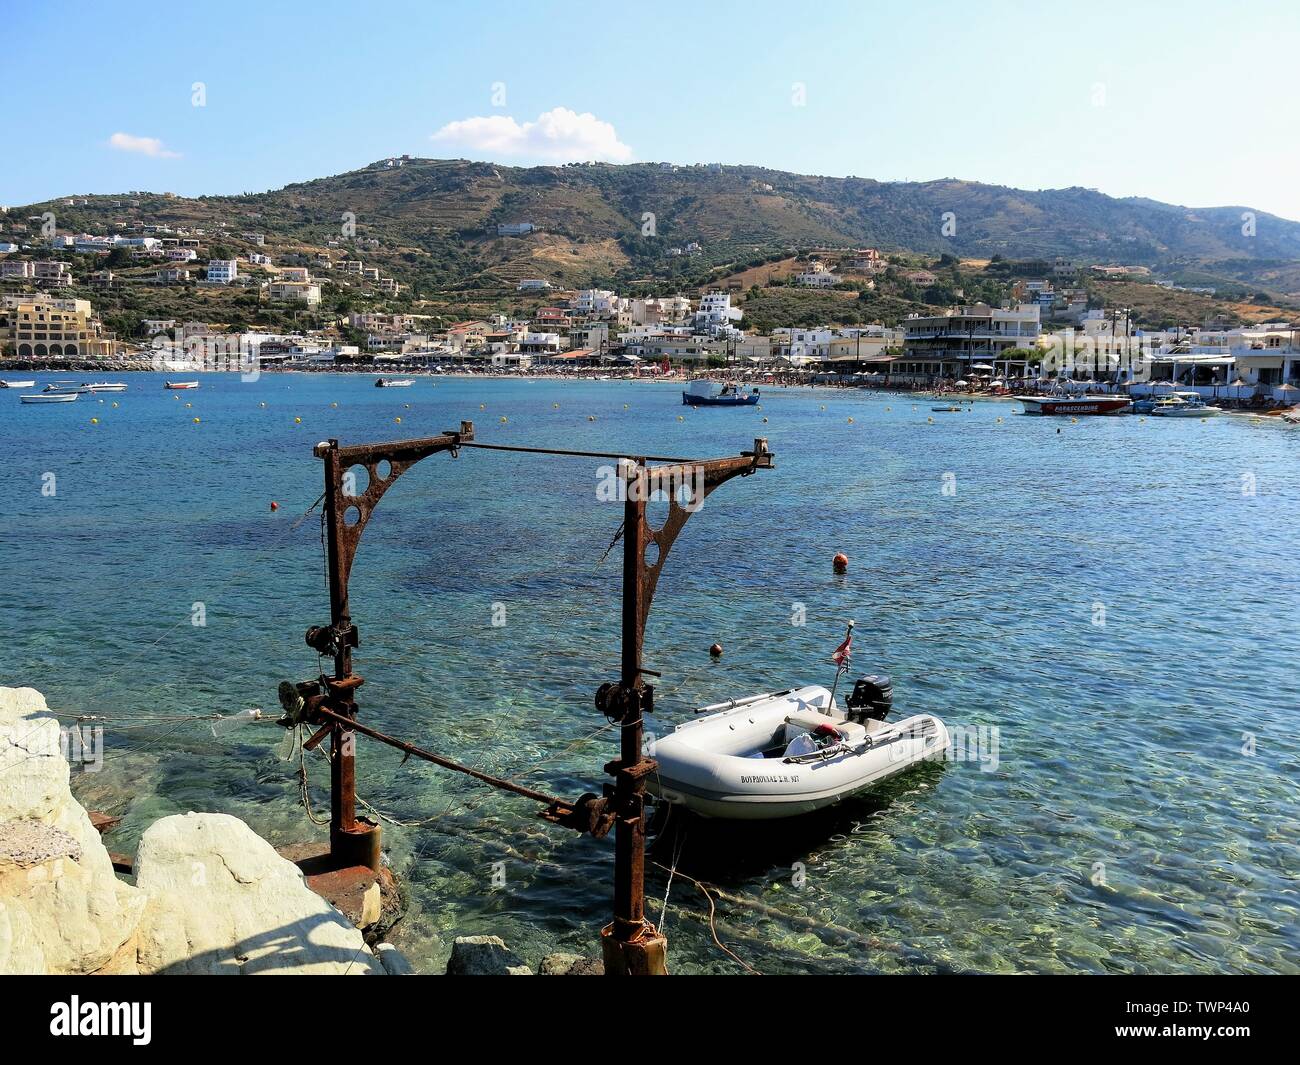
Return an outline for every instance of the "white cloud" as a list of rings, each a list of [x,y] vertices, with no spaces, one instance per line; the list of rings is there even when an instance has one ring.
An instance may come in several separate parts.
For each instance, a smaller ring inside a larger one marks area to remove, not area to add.
[[[161,140],[156,138],[135,136],[124,132],[114,132],[108,140],[108,145],[117,150],[145,155],[154,158],[179,158],[181,154],[165,148]]]
[[[448,123],[431,136],[434,142],[467,155],[495,159],[508,157],[533,159],[549,162],[571,162],[594,161],[627,162],[634,158],[631,148],[620,141],[612,124],[598,119],[591,113],[579,114],[562,106],[540,114],[536,121],[520,123],[510,116],[474,117]]]

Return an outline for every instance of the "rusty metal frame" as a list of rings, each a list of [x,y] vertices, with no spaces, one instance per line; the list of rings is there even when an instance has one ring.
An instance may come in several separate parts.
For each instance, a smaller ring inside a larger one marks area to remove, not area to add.
[[[421,758],[547,805],[541,816],[555,823],[599,836],[615,831],[614,916],[601,935],[606,971],[614,975],[666,972],[666,941],[644,914],[645,780],[657,766],[642,750],[644,713],[653,712],[653,690],[644,677],[657,675],[643,664],[645,630],[656,588],[671,550],[689,518],[715,489],[733,478],[773,466],[765,438],[755,439],[753,450],[728,458],[696,460],[527,447],[475,442],[473,422],[462,422],[459,430],[428,438],[348,446],[331,439],[313,449],[324,464],[324,508],[331,625],[307,629],[307,644],[334,659],[334,676],[290,687],[284,724],[310,723],[320,727],[307,746],[330,740],[331,788],[330,848],[333,865],[380,867],[380,829],[376,823],[356,816],[354,736],[357,732]],[[380,500],[397,479],[419,460],[442,451],[457,456],[463,448],[620,459],[619,479],[624,495],[620,680],[600,686],[596,705],[621,728],[619,757],[604,767],[614,780],[601,797],[590,793],[571,803],[467,767],[357,723],[355,693],[364,680],[352,670],[352,650],[360,641],[350,615],[348,585],[360,538]],[[647,502],[666,498],[669,510],[663,525],[654,529],[647,519]],[[345,473],[359,464],[370,478],[364,492],[349,492]],[[390,470],[381,478],[378,467],[386,461]]]

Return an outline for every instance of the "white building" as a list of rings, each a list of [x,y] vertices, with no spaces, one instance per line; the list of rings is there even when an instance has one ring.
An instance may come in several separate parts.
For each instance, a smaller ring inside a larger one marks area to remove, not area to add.
[[[625,307],[628,301],[617,296],[611,290],[580,290],[571,302],[571,307],[580,317],[609,317]]]
[[[228,284],[236,280],[238,276],[237,260],[210,260],[207,267],[206,279],[209,283],[222,284]]]
[[[739,332],[733,324],[741,320],[743,313],[740,309],[731,307],[731,298],[728,293],[712,292],[702,297],[699,308],[696,312],[694,322],[696,330],[703,334],[712,335],[735,334]]]
[[[803,287],[826,288],[831,288],[839,284],[842,279],[836,274],[819,261],[813,261],[807,270],[794,276],[795,283]]]
[[[521,279],[517,285],[517,291],[523,292],[530,291],[548,291],[553,287],[551,283],[544,279]]]

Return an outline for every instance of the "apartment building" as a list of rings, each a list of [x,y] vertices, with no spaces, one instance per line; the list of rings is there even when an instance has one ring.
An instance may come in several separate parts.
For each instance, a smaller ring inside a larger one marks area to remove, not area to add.
[[[908,317],[904,323],[903,360],[915,367],[909,372],[914,376],[960,377],[970,372],[976,364],[991,363],[1012,348],[1034,348],[1041,332],[1040,309],[1035,303],[996,308],[983,304],[953,308],[945,315]]]
[[[220,284],[230,284],[238,278],[237,260],[214,260],[209,261],[207,268],[206,278],[209,283]]]
[[[107,357],[115,354],[116,344],[110,335],[105,335],[89,300],[53,297],[43,294],[30,295],[9,295],[0,300],[0,344],[22,359]]]

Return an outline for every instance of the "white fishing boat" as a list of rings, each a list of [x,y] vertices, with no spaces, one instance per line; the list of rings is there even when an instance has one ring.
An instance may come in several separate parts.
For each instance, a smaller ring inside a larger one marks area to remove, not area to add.
[[[376,379],[375,387],[379,388],[386,387],[410,387],[413,383],[412,379],[386,378],[380,377]]]
[[[647,778],[647,788],[661,800],[682,806],[705,817],[744,820],[788,818],[832,806],[877,785],[921,761],[941,757],[952,741],[942,720],[924,713],[891,724],[884,721],[893,696],[887,677],[860,678],[843,709],[825,687],[810,685],[702,708],[703,717],[679,725],[673,733],[656,741],[653,752],[659,770]]]
[[[29,388],[33,388],[36,384],[35,380],[14,381],[6,380],[0,380],[0,388],[14,389]]]
[[[89,389],[69,381],[58,381],[46,385],[42,392],[46,394],[81,394],[86,393]]]
[[[1183,418],[1215,416],[1223,412],[1220,408],[1207,405],[1198,392],[1175,392],[1157,400],[1149,412],[1153,417],[1170,418]]]
[[[127,391],[127,386],[125,383],[113,382],[97,382],[93,383],[85,383],[81,386],[90,393],[118,393]]]
[[[82,394],[78,391],[54,391],[23,395],[19,398],[23,404],[54,403],[76,401]]]
[[[169,390],[189,390],[196,389],[200,386],[198,381],[178,381],[174,382],[169,380],[165,382],[165,388]]]

